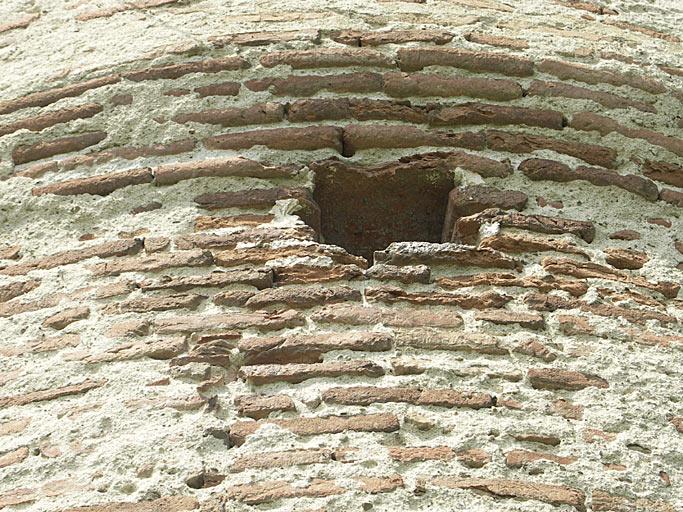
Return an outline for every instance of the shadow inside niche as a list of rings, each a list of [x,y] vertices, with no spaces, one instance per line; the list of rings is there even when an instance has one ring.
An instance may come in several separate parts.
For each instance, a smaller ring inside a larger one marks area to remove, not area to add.
[[[385,249],[390,243],[404,241],[441,242],[443,226],[447,208],[449,193],[454,187],[452,170],[443,165],[436,165],[428,167],[411,165],[407,162],[398,162],[370,167],[347,164],[335,158],[312,164],[311,168],[315,174],[314,200],[320,208],[321,234],[325,243],[341,246],[350,253],[364,257],[372,264],[374,251]]]

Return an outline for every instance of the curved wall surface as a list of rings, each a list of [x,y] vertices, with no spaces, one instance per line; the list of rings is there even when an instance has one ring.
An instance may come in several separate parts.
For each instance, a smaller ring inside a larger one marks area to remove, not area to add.
[[[683,305],[680,289],[683,278],[683,10],[677,1],[471,0],[224,2],[216,0],[4,0],[0,6],[0,401],[0,510],[14,511],[167,512],[412,510],[658,512],[683,511]]]

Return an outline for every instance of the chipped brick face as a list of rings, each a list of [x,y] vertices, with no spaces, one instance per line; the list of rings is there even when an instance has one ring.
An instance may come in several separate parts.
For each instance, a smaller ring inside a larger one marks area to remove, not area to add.
[[[0,300],[0,509],[7,512],[450,511],[676,512],[683,509],[683,414],[681,376],[683,365],[683,132],[683,16],[675,1],[615,0],[417,0],[227,2],[216,0],[3,1],[0,7]]]

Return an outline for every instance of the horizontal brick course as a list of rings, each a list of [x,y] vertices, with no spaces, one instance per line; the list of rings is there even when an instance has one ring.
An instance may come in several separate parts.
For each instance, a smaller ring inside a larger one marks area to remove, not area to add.
[[[142,168],[125,171],[115,172],[103,175],[64,181],[32,189],[32,194],[37,196],[46,194],[65,195],[74,195],[87,194],[105,196],[110,194],[119,189],[135,185],[150,183],[154,180],[154,176],[150,168]]]
[[[240,376],[252,385],[261,385],[279,382],[298,383],[311,379],[320,378],[332,378],[344,376],[376,378],[382,376],[385,372],[383,368],[375,363],[361,360],[337,361],[315,363],[299,363],[245,366],[240,369]]]
[[[341,128],[329,126],[311,126],[302,128],[281,128],[246,131],[226,134],[210,137],[204,140],[204,145],[210,149],[230,149],[234,150],[247,149],[260,144],[272,149],[293,150],[303,150],[332,149],[342,153]]]
[[[12,152],[12,159],[16,165],[23,164],[61,154],[78,151],[97,144],[106,138],[107,134],[101,131],[96,131],[44,141],[26,145],[20,145],[14,148]]]
[[[220,58],[166,65],[123,73],[122,77],[128,80],[135,81],[139,81],[163,79],[175,79],[193,73],[217,73],[221,71],[233,71],[247,68],[250,64],[242,58],[237,56],[229,56]]]
[[[450,78],[435,74],[417,73],[408,74],[404,73],[386,73],[383,79],[383,91],[390,96],[400,98],[415,96],[429,96],[448,97],[467,96],[499,101],[503,101],[517,99],[523,97],[523,90],[520,84],[512,80],[471,77],[456,77]]]
[[[313,50],[294,50],[268,53],[260,58],[261,65],[268,68],[280,65],[287,65],[294,69],[304,69],[334,67],[363,66],[382,67],[395,67],[394,60],[386,55],[375,50],[350,48],[322,48]]]
[[[101,112],[103,108],[100,104],[90,103],[68,108],[62,109],[28,118],[4,125],[0,125],[0,136],[6,135],[23,129],[36,132],[55,125],[78,119],[90,118]]]
[[[398,59],[401,70],[406,71],[417,71],[429,66],[449,66],[462,68],[475,72],[491,72],[514,76],[529,76],[533,74],[534,65],[531,60],[502,53],[491,53],[451,48],[401,48],[398,52]]]

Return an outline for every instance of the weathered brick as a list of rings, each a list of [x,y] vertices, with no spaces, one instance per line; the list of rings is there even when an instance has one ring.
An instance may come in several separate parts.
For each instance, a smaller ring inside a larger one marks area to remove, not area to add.
[[[0,33],[21,28],[26,28],[34,21],[40,17],[40,14],[33,13],[35,14],[25,14],[21,16],[0,24]]]
[[[489,249],[480,249],[472,246],[456,244],[434,244],[423,242],[419,243],[405,242],[394,242],[383,251],[374,251],[375,262],[394,265],[419,264],[473,266],[472,267],[517,269],[519,265],[518,261],[500,252]]]
[[[531,60],[502,53],[491,53],[452,48],[400,48],[398,52],[399,67],[404,71],[417,71],[429,66],[446,66],[463,68],[475,72],[491,72],[516,76],[529,76],[533,74],[534,65]]]
[[[29,455],[29,448],[24,446],[8,452],[4,453],[0,456],[0,468],[6,467],[23,462]]]
[[[116,75],[110,75],[58,88],[50,89],[29,94],[25,96],[11,100],[0,102],[0,114],[8,114],[24,108],[35,107],[43,107],[55,102],[63,98],[79,96],[84,92],[93,89],[116,83],[120,81],[120,76]]]
[[[344,73],[346,74],[322,75],[291,75],[285,78],[267,78],[250,80],[245,82],[245,86],[253,91],[264,91],[269,90],[274,96],[310,96],[322,90],[340,93],[361,93],[382,92],[384,80],[382,75],[377,73]]]
[[[344,493],[345,489],[336,485],[334,481],[315,479],[305,486],[295,486],[283,481],[268,481],[252,484],[244,484],[228,487],[222,497],[223,500],[234,500],[242,502],[248,505],[256,505],[289,498],[322,497],[331,496]]]
[[[555,258],[547,257],[542,260],[543,267],[549,272],[567,275],[584,279],[588,278],[605,279],[618,281],[654,290],[669,298],[675,298],[681,286],[677,283],[665,281],[653,282],[639,276],[632,276],[625,272],[617,270],[598,264],[590,262],[579,262],[574,260],[563,258]]]
[[[480,286],[493,287],[512,287],[535,288],[544,293],[554,290],[560,290],[565,291],[574,296],[579,296],[585,294],[588,290],[588,285],[582,281],[576,280],[564,280],[555,278],[551,276],[535,277],[529,276],[523,277],[510,273],[481,273],[474,275],[470,275],[446,277],[440,277],[436,281],[439,286],[446,288],[456,288]]]
[[[262,331],[269,331],[300,326],[305,323],[304,318],[297,312],[290,310],[282,312],[272,312],[234,313],[170,317],[155,320],[154,324],[158,334],[170,334],[200,332],[215,330],[255,328]]]
[[[575,404],[568,400],[564,399],[559,399],[550,404],[549,410],[551,413],[559,415],[566,419],[579,420],[583,418],[584,407],[581,405]]]
[[[630,498],[623,496],[614,495],[603,490],[595,489],[592,493],[592,498],[591,503],[593,512],[628,512],[632,511],[655,512],[675,512],[676,507],[673,505],[664,501],[638,497],[634,498]]]
[[[224,127],[239,126],[254,124],[265,124],[281,122],[284,118],[285,112],[284,105],[276,103],[260,103],[245,107],[234,107],[176,114],[172,119],[175,123],[188,123],[213,124],[220,125]]]
[[[528,48],[529,44],[526,40],[482,33],[470,32],[464,35],[465,40],[473,43],[490,45],[509,48],[515,50],[520,50]]]
[[[642,164],[643,172],[648,178],[666,183],[678,187],[683,187],[683,167],[672,163],[659,161],[645,160]]]
[[[427,389],[399,387],[354,386],[356,387],[330,388],[322,392],[322,398],[325,402],[348,405],[371,405],[375,403],[400,402],[426,406],[436,406],[452,408],[459,407],[476,409],[489,408],[495,405],[495,398],[486,393],[467,392],[450,389]]]
[[[502,325],[516,324],[529,329],[540,330],[545,328],[545,322],[543,316],[538,314],[518,312],[502,310],[490,310],[488,311],[476,311],[474,319],[480,321],[484,321]]]
[[[413,284],[417,283],[424,284],[429,284],[431,281],[431,268],[425,265],[401,266],[377,263],[367,269],[364,273],[366,278],[382,281],[397,281],[406,284]]]
[[[397,417],[390,413],[379,413],[366,415],[348,416],[303,417],[292,419],[282,419],[250,421],[242,421],[234,423],[230,429],[230,439],[233,444],[240,446],[245,442],[247,437],[257,431],[262,424],[274,424],[297,435],[304,436],[341,433],[348,430],[362,432],[394,432],[399,430],[399,422]]]
[[[82,307],[71,308],[65,309],[49,317],[42,322],[42,326],[61,330],[72,323],[82,319],[88,318],[90,314],[90,309],[87,307],[82,306]]]
[[[282,305],[291,308],[309,308],[321,304],[329,304],[338,302],[353,301],[361,301],[361,294],[359,291],[344,285],[334,286],[324,286],[320,285],[304,286],[294,285],[290,286],[266,289],[258,293],[252,297],[246,302],[246,306],[257,309]]]
[[[440,45],[450,42],[453,38],[453,34],[445,31],[423,29],[421,30],[402,30],[370,31],[348,30],[337,31],[331,35],[331,39],[337,42],[351,46],[359,47],[376,46],[387,44],[399,44],[409,42],[421,42],[434,43]]]
[[[411,74],[394,72],[383,74],[383,91],[389,96],[401,98],[405,97],[422,96],[452,97],[465,96],[500,101],[517,99],[523,97],[523,90],[520,84],[512,80],[472,77],[446,77],[434,74],[417,73]]]
[[[238,96],[241,86],[238,82],[227,81],[194,88],[193,91],[197,93],[200,98],[214,96]]]
[[[499,232],[494,235],[487,236],[481,239],[479,243],[479,248],[487,248],[497,250],[506,253],[518,254],[530,252],[543,252],[547,251],[574,254],[589,258],[588,254],[580,247],[576,243],[560,238],[556,238],[545,236],[537,236],[526,233],[504,233]]]
[[[292,176],[298,167],[285,165],[281,166],[273,166],[242,157],[230,157],[228,158],[218,158],[196,161],[168,164],[153,168],[154,183],[158,185],[171,185],[184,180],[205,177],[244,176],[262,178],[278,178]]]
[[[336,305],[326,306],[312,315],[312,319],[317,322],[328,323],[338,323],[348,325],[362,325],[383,323],[388,326],[399,327],[425,326],[458,328],[463,324],[462,316],[455,312],[420,310],[413,309],[409,310],[404,309],[398,310],[394,308],[366,307],[348,304],[338,304]]]
[[[561,439],[553,435],[535,433],[533,432],[526,432],[528,433],[513,434],[512,437],[518,441],[538,443],[551,446],[557,446],[561,443]]]
[[[523,354],[550,362],[554,361],[558,356],[549,349],[549,348],[538,340],[532,339],[527,340],[522,342],[513,349],[514,352]]]
[[[558,111],[520,107],[478,103],[471,102],[433,110],[429,114],[429,124],[437,126],[452,126],[481,124],[504,125],[522,125],[542,127],[561,130],[566,122],[562,113]]]
[[[413,106],[407,101],[382,100],[349,98],[335,98],[333,99],[313,99],[297,100],[288,105],[287,118],[290,122],[313,122],[327,120],[349,119],[366,120],[396,120],[414,123],[428,123],[428,108],[420,106]]]
[[[141,313],[155,311],[163,311],[175,309],[196,309],[205,297],[194,294],[176,294],[159,297],[149,297],[139,298],[113,304],[115,310],[122,313],[127,312],[132,312]]]
[[[566,465],[575,462],[578,458],[569,456],[560,456],[548,453],[517,449],[506,453],[505,456],[505,462],[508,467],[513,468],[520,468],[536,461],[547,461],[554,462],[561,465]]]
[[[279,382],[297,383],[316,378],[333,378],[343,376],[368,377],[381,377],[385,372],[381,366],[369,361],[357,360],[350,361],[336,361],[316,363],[267,364],[263,365],[243,366],[239,372],[240,377],[254,385],[261,385]]]
[[[286,285],[329,282],[341,280],[348,281],[363,277],[363,269],[354,264],[345,265],[335,264],[328,265],[308,264],[287,264],[273,267],[275,275],[275,282],[279,285]]]
[[[283,65],[287,65],[294,69],[302,69],[334,67],[362,66],[385,67],[394,67],[395,63],[393,59],[376,50],[353,48],[319,48],[312,50],[292,50],[269,53],[261,57],[260,61],[261,65],[267,68]]]
[[[235,270],[219,271],[215,271],[205,275],[187,276],[166,276],[157,281],[147,280],[141,281],[138,285],[142,291],[171,290],[181,292],[196,288],[212,287],[221,288],[236,284],[243,284],[255,287],[259,289],[268,288],[272,286],[273,282],[273,274],[271,269],[237,269]]]
[[[334,461],[334,451],[330,449],[320,448],[312,448],[308,449],[296,449],[281,451],[277,451],[243,455],[236,460],[230,467],[231,471],[236,472],[243,471],[249,469],[265,469],[314,464],[329,463]]]
[[[214,47],[220,48],[228,44],[233,44],[243,46],[262,46],[271,44],[292,42],[295,41],[306,41],[318,44],[320,37],[319,29],[301,29],[299,30],[271,31],[262,31],[232,34],[223,36],[213,36],[208,38]]]
[[[54,194],[59,195],[72,195],[87,194],[103,196],[108,195],[117,190],[129,186],[150,183],[154,180],[153,171],[149,168],[134,169],[134,170],[115,172],[87,178],[79,178],[60,182],[32,189],[32,195]]]
[[[263,226],[265,227],[244,228],[223,234],[215,234],[205,233],[182,235],[175,238],[175,247],[182,250],[196,248],[232,248],[242,244],[262,244],[286,241],[317,241],[317,234],[308,226],[297,226],[291,227],[281,226]],[[255,201],[264,201],[264,205],[273,204],[276,200],[269,196],[282,196],[279,198],[295,197],[300,194],[304,196],[308,195],[308,191],[299,189],[260,189],[254,192],[253,196],[249,195],[251,191],[244,194]],[[234,196],[229,195],[212,194],[210,198],[216,207],[224,203],[229,208]]]
[[[499,339],[483,334],[445,330],[426,329],[414,329],[398,331],[395,335],[397,346],[416,348],[423,350],[436,350],[457,351],[495,355],[508,355],[508,350],[501,345]]]
[[[409,292],[399,287],[389,286],[383,286],[379,287],[367,287],[365,293],[366,298],[370,303],[379,302],[390,304],[404,302],[421,305],[431,305],[456,306],[466,309],[476,309],[499,308],[504,306],[512,298],[500,294],[494,291],[487,291],[480,294],[463,294],[441,293],[431,290],[427,292]]]
[[[330,351],[342,350],[363,351],[373,352],[390,350],[392,345],[392,338],[389,334],[361,331],[338,332],[311,334],[298,334],[282,337],[260,338],[248,338],[240,341],[238,348],[244,359],[245,364],[312,363],[321,362],[323,354]]]
[[[121,502],[87,506],[67,509],[61,512],[185,512],[198,509],[199,503],[195,497],[187,496],[173,496],[171,497],[163,497],[149,501],[135,502]]]
[[[31,279],[33,280],[20,281],[12,282],[6,285],[0,286],[0,302],[6,302],[19,296],[27,293],[41,285],[41,281]]]
[[[659,195],[658,187],[651,180],[633,174],[623,175],[610,170],[592,167],[580,166],[573,170],[567,165],[556,161],[544,159],[532,158],[519,163],[519,170],[532,180],[549,180],[561,182],[570,182],[576,180],[583,180],[597,186],[615,186],[641,196],[651,201],[656,201]]]
[[[524,500],[534,500],[552,504],[557,506],[566,505],[572,506],[581,512],[585,512],[585,494],[580,490],[558,485],[552,485],[535,482],[527,482],[516,480],[473,478],[464,478],[444,476],[432,479],[431,483],[438,486],[456,489],[470,489],[482,492],[495,497],[504,498],[514,498]]]
[[[267,418],[271,412],[295,411],[295,406],[293,401],[288,395],[274,395],[270,396],[248,395],[236,397],[235,402],[239,415],[257,419]],[[257,465],[247,464],[243,456],[241,465],[243,470],[249,467],[262,467]],[[232,470],[236,470],[235,468],[241,464],[236,461],[231,467]]]
[[[608,117],[590,112],[581,112],[573,114],[569,126],[577,130],[588,131],[597,131],[603,136],[615,132],[629,138],[643,139],[654,145],[660,146],[679,156],[683,156],[683,139],[666,135],[656,131],[640,128],[631,128],[620,123]]]
[[[204,140],[205,146],[209,149],[247,149],[260,144],[272,149],[299,150],[333,149],[340,153],[342,152],[342,128],[330,126],[309,126],[301,128],[287,127],[289,128],[261,129],[226,134],[210,137]]]
[[[45,141],[41,141],[33,144],[16,146],[13,150],[12,155],[13,162],[17,165],[65,153],[75,152],[97,144],[106,138],[107,134],[102,131],[94,131]]]
[[[13,434],[17,434],[23,432],[28,426],[31,422],[31,418],[18,418],[0,423],[0,436],[3,436]]]
[[[589,100],[609,108],[620,109],[625,109],[632,107],[642,111],[653,113],[657,111],[652,104],[611,93],[581,87],[561,82],[551,82],[535,80],[530,83],[527,93],[531,96],[561,97],[573,99]]]
[[[12,245],[3,246],[0,250],[0,259],[4,260],[8,259],[11,260],[21,259],[21,246],[16,244]]]
[[[221,71],[233,71],[248,68],[250,64],[242,58],[237,56],[228,56],[220,58],[166,65],[128,72],[122,74],[123,78],[134,81],[138,81],[164,79],[175,79],[193,73],[217,73]]]
[[[621,230],[613,232],[609,236],[610,239],[625,240],[637,240],[641,238],[641,234],[634,230],[627,229]]]
[[[476,449],[470,449],[459,451],[457,455],[458,460],[464,465],[471,468],[480,468],[491,462],[491,455],[484,450],[474,448]]]
[[[177,267],[188,267],[207,266],[213,264],[213,258],[210,252],[197,249],[198,250],[183,251],[168,253],[156,253],[142,257],[132,258],[122,258],[116,261],[102,263],[93,265],[91,268],[95,275],[118,275],[125,272],[145,272],[154,271]]]
[[[402,463],[421,462],[431,460],[452,460],[456,455],[454,450],[447,446],[438,446],[434,447],[424,446],[418,446],[416,447],[393,447],[389,448],[389,454],[392,459]]]
[[[322,256],[329,258],[336,263],[356,265],[361,268],[367,268],[367,262],[364,258],[349,254],[343,249],[336,246],[315,244],[316,245],[294,245],[274,248],[263,245],[245,248],[238,248],[231,250],[218,252],[214,255],[216,264],[225,267],[249,264],[262,264],[274,260],[291,257]]]
[[[661,83],[652,79],[632,74],[622,73],[611,71],[595,69],[584,65],[566,62],[551,60],[543,60],[537,66],[539,71],[551,74],[563,80],[574,80],[590,84],[596,84],[605,83],[617,86],[626,85],[655,94],[659,94],[666,91],[666,87]]]
[[[550,368],[529,369],[528,374],[529,380],[534,388],[538,389],[561,390],[579,390],[590,387],[606,388],[610,386],[606,380],[596,375],[575,371]]]
[[[535,135],[519,133],[511,133],[495,130],[487,130],[486,135],[486,143],[488,148],[498,151],[504,151],[521,154],[530,153],[537,150],[549,150],[581,159],[588,163],[612,169],[615,165],[617,153],[615,149],[597,145],[558,139]]]
[[[393,475],[389,477],[361,476],[356,478],[360,485],[360,489],[365,492],[372,494],[377,494],[383,492],[389,492],[399,488],[399,487],[403,487],[403,478],[399,475]]]
[[[195,231],[204,231],[231,227],[254,226],[271,223],[274,220],[275,216],[271,214],[242,214],[238,215],[233,215],[216,217],[203,215],[196,217],[194,225]]]
[[[466,170],[480,175],[483,177],[505,177],[512,174],[512,167],[508,160],[500,161],[480,156],[459,151],[452,152],[435,152],[425,153],[402,157],[399,160],[400,162],[427,161],[433,160],[442,161],[449,166],[460,167]]]
[[[21,129],[37,132],[49,127],[78,119],[90,118],[101,112],[103,108],[100,104],[90,103],[68,108],[62,109],[24,119],[4,125],[0,125],[0,136],[10,134]]]
[[[143,336],[149,334],[150,327],[150,323],[147,319],[137,319],[125,320],[111,324],[105,334],[107,336],[111,338],[115,338],[133,336]]]
[[[662,189],[659,196],[660,200],[664,201],[673,205],[679,207],[683,208],[683,192],[676,191],[671,189]]]
[[[103,386],[107,380],[86,380],[81,383],[58,388],[54,388],[30,392],[24,394],[12,396],[0,397],[0,407],[22,406],[31,403],[52,400],[62,397],[84,393],[96,388]]]
[[[479,235],[479,227],[484,223],[498,223],[502,227],[507,227],[549,234],[558,234],[569,233],[580,237],[588,243],[593,241],[595,234],[595,229],[592,222],[580,221],[555,217],[550,217],[539,215],[526,215],[515,212],[507,212],[496,209],[490,209],[474,215],[457,219],[452,236],[466,243],[474,243]]]
[[[252,189],[234,192],[230,192],[208,193],[200,195],[194,198],[195,203],[200,207],[211,210],[227,208],[270,208],[279,200],[295,198],[304,198],[310,194],[306,189],[298,188],[264,188],[262,189]]]
[[[140,359],[145,357],[157,360],[168,360],[186,351],[186,345],[183,338],[170,338],[161,340],[147,340],[131,343],[119,344],[112,348],[106,351],[86,357],[82,362],[90,364],[120,361],[126,361]]]
[[[642,268],[644,264],[648,262],[650,258],[645,252],[626,249],[612,248],[607,248],[602,251],[605,253],[605,261],[616,268],[621,269],[625,269],[636,270]]]

